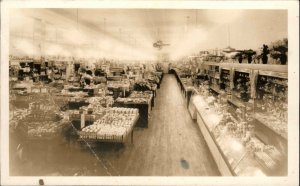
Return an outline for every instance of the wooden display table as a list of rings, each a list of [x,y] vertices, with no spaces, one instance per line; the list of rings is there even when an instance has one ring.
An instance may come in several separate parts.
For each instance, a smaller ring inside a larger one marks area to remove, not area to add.
[[[84,135],[85,132],[77,130],[77,134],[78,133],[80,137],[78,140],[79,141],[92,142],[102,142],[119,143],[126,143],[127,140],[130,135],[130,140],[132,145],[133,144],[134,128],[137,123],[138,119],[139,119],[139,115],[137,115],[134,120],[132,125],[130,127],[124,134],[120,136],[112,135],[107,135],[99,137],[98,138],[97,134],[91,135],[90,133],[86,133],[86,135]]]

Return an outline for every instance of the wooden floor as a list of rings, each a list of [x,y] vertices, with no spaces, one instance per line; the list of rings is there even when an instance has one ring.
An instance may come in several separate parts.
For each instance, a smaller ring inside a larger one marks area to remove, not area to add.
[[[181,92],[174,75],[165,75],[155,101],[155,106],[152,111],[148,129],[136,128],[134,132],[134,144],[129,142],[124,146],[113,144],[102,143],[98,144],[84,144],[80,146],[75,145],[70,147],[60,142],[56,145],[52,149],[46,145],[38,145],[31,143],[26,146],[23,154],[27,154],[27,160],[22,162],[14,161],[14,151],[15,147],[18,143],[11,145],[15,141],[11,135],[10,145],[11,151],[10,174],[18,176],[62,175],[67,176],[79,175],[102,176],[207,176],[217,176],[220,174],[206,144],[204,139],[196,122],[192,120],[188,112],[183,94]]]
[[[134,134],[134,145],[127,144],[126,147],[118,152],[112,152],[104,150],[101,153],[104,158],[108,160],[113,167],[117,170],[120,175],[135,176],[218,176],[219,172],[196,122],[192,120],[187,110],[186,103],[175,78],[173,75],[165,75],[155,101],[155,106],[152,111],[148,129],[137,129]]]

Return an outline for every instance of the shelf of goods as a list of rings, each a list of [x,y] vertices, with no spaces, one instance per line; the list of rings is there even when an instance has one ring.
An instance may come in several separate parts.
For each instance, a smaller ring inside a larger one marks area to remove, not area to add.
[[[206,98],[199,95],[193,98],[193,103],[197,111],[197,122],[218,167],[221,174],[225,176],[255,176],[259,175],[263,176],[270,175],[282,175],[282,161],[284,156],[275,146],[267,145],[255,136],[254,127],[251,123],[244,121],[240,121],[236,119],[219,104],[215,102],[215,98],[210,96]]]
[[[95,115],[95,121],[91,125],[85,126],[80,130],[78,130],[79,140],[89,141],[110,142],[121,143],[125,143],[128,137],[131,133],[131,142],[133,142],[133,129],[139,117],[138,110],[133,108],[119,108],[116,107],[104,109],[93,112],[93,115]]]
[[[205,64],[208,65],[208,74],[207,74],[209,78],[210,89],[214,91],[215,93],[219,94],[220,92],[220,82],[219,84],[220,76],[220,69],[218,63],[215,63],[212,62]]]
[[[287,73],[284,77],[284,73],[278,74],[264,73],[258,73],[256,90],[257,92],[254,107],[256,111],[254,115],[256,122],[256,127],[258,128],[257,135],[264,141],[275,146],[280,149],[287,154],[288,123],[288,105],[287,100],[288,90],[288,86]]]
[[[255,120],[255,129],[256,136],[266,143],[273,145],[286,155],[287,153],[287,127],[288,129],[287,120],[287,109],[288,105],[287,101],[288,89],[288,72],[287,65],[253,65],[241,64],[239,65],[235,64],[220,64],[220,68],[226,67],[227,68],[231,68],[232,76],[233,81],[240,78],[241,82],[233,82],[232,100],[228,100],[238,107],[245,107],[247,112],[253,113],[253,117]],[[243,77],[239,78],[241,74],[248,80],[244,84],[244,92],[235,92],[238,86],[242,87]],[[239,74],[237,79],[235,74]]]
[[[141,91],[143,92],[134,91],[129,97],[125,98],[117,98],[115,101],[114,106],[117,107],[133,108],[137,108],[139,110],[139,114],[140,116],[138,121],[137,124],[138,127],[148,127],[148,119],[150,115],[152,104],[153,102],[154,104],[154,97],[151,91]]]

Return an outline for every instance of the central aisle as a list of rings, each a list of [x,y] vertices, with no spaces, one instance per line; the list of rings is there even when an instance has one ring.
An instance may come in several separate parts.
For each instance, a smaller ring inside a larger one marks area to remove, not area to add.
[[[99,150],[102,156],[113,168],[112,170],[122,176],[218,176],[219,172],[196,122],[192,120],[187,109],[185,100],[181,92],[174,75],[168,74],[164,76],[160,89],[158,89],[157,96],[155,100],[155,105],[151,113],[149,128],[145,129],[141,129],[137,128],[134,133],[134,144],[126,144],[126,148]]]

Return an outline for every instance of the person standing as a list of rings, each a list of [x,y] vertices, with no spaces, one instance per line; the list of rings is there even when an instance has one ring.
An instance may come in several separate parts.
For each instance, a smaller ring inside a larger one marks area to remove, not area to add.
[[[262,62],[263,64],[267,64],[268,60],[268,56],[269,52],[268,46],[264,44],[263,46],[262,55]]]
[[[247,58],[248,56],[248,64],[251,64],[252,60],[252,55],[250,54],[248,54]]]
[[[241,64],[243,59],[242,56],[242,54],[240,54],[238,58],[238,62]]]

